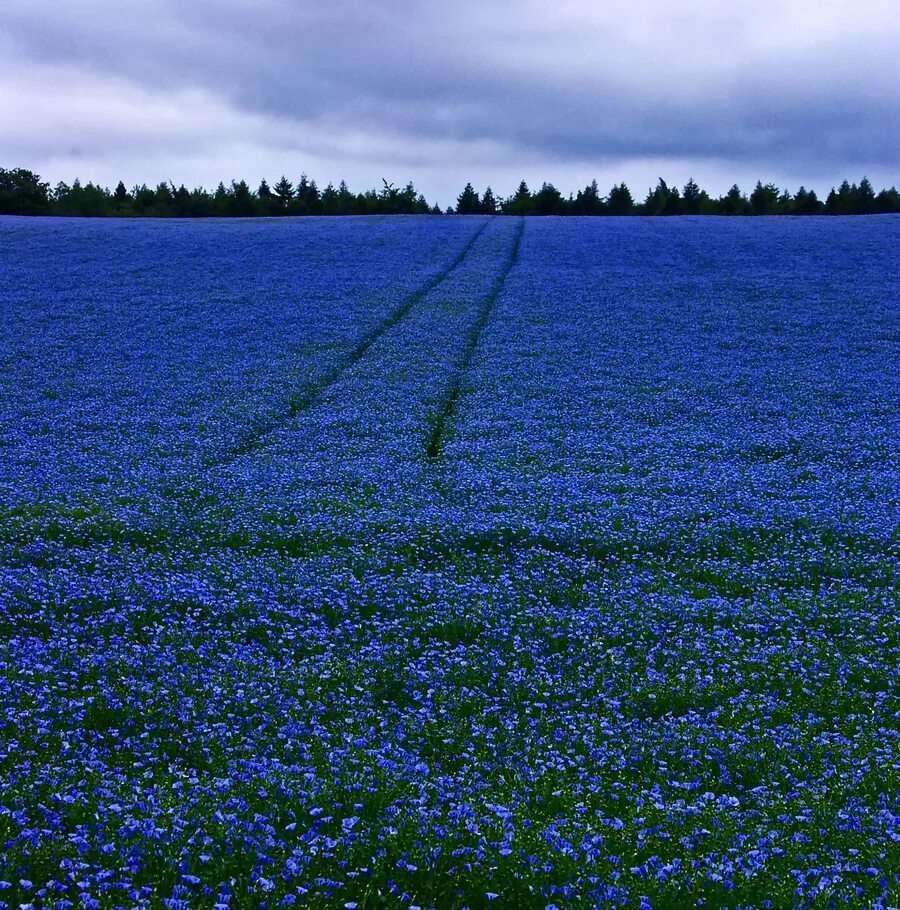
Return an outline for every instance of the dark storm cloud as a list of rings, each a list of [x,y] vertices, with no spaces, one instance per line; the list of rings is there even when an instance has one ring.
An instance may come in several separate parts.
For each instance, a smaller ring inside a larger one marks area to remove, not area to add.
[[[614,162],[641,159],[711,162],[814,174],[892,170],[899,162],[900,112],[894,47],[900,35],[891,2],[879,0],[760,0],[751,7],[704,0],[675,5],[658,0],[610,0],[599,10],[589,2],[516,2],[432,4],[406,2],[231,2],[139,0],[126,5],[90,0],[65,8],[48,0],[11,0],[5,15],[5,48],[25,83],[44,67],[51,95],[55,73],[83,74],[85,86],[58,85],[58,94],[100,86],[179,104],[184,93],[195,92],[185,115],[201,121],[197,129],[175,120],[155,140],[166,149],[217,140],[217,123],[231,123],[233,140],[307,149],[325,158],[364,155],[366,135],[387,155],[393,147],[404,160],[426,162],[443,148],[466,158],[466,146],[482,150],[470,158],[473,167],[487,153],[510,161],[546,161],[551,178],[553,162]],[[151,138],[140,127],[140,109],[126,116],[124,102],[107,142],[128,144],[131,121],[141,143]],[[94,149],[103,139],[86,111],[80,123]],[[52,115],[44,125],[45,141],[52,142]]]

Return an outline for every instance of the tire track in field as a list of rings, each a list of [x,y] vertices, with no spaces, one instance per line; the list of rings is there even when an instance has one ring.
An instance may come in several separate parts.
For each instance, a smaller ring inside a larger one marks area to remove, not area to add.
[[[289,400],[284,410],[245,435],[243,439],[225,453],[224,457],[211,461],[212,467],[257,450],[267,437],[290,421],[295,416],[315,404],[323,393],[364,357],[373,344],[407,315],[414,306],[448,278],[461,265],[492,219],[487,217],[450,263],[441,271],[430,278],[420,287],[406,296],[399,305],[382,320],[366,332],[351,350],[340,358],[315,381],[297,391]]]
[[[434,461],[440,458],[443,445],[449,434],[462,392],[462,385],[478,345],[481,334],[490,316],[496,301],[502,291],[508,276],[518,259],[525,224],[524,217],[520,219],[509,255],[486,298],[483,302],[470,332],[460,360],[454,373],[441,407],[434,420],[432,431],[428,439],[426,453],[429,460]]]

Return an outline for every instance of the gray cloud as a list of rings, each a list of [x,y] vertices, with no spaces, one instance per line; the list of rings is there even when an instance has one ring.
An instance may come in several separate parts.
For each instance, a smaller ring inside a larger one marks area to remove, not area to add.
[[[92,0],[64,6],[50,0],[7,0],[1,53],[8,62],[0,82],[0,115],[19,124],[0,136],[0,157],[24,164],[46,163],[59,170],[93,162],[103,170],[159,161],[207,184],[247,166],[254,174],[299,167],[331,180],[346,173],[372,185],[386,168],[404,168],[432,195],[465,180],[504,182],[505,192],[524,174],[539,173],[570,190],[565,180],[617,172],[650,181],[661,166],[716,183],[749,175],[827,185],[845,175],[893,182],[900,163],[900,101],[895,47],[900,45],[900,24],[891,0],[758,0],[753,5],[704,0],[671,4],[658,0],[558,0],[553,6],[532,0],[458,0],[452,5],[392,0],[383,3],[267,0],[250,5],[229,0],[136,0],[129,4]]]

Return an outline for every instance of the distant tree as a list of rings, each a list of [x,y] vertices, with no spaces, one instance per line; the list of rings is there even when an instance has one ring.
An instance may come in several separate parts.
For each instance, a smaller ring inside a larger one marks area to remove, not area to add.
[[[306,194],[306,203],[309,214],[314,215],[322,215],[321,194],[314,179],[310,179],[308,188]]]
[[[178,188],[172,188],[172,208],[174,216],[184,218],[194,216],[193,201],[191,194],[182,183]]]
[[[700,188],[693,178],[690,178],[683,188],[681,196],[682,211],[686,214],[695,215],[708,213],[711,209],[710,200],[708,194]]]
[[[551,183],[544,182],[540,190],[532,197],[532,213],[536,215],[560,215],[565,213],[566,204],[559,190]]]
[[[120,180],[117,185],[113,195],[117,206],[120,209],[129,204],[131,199],[123,181]]]
[[[344,180],[341,180],[337,191],[337,197],[340,214],[351,214],[355,210],[356,202],[356,198],[353,193],[349,190],[348,186]]]
[[[658,216],[663,214],[668,200],[669,193],[669,189],[665,180],[660,177],[655,188],[650,189],[641,206],[641,213],[645,215],[654,216]]]
[[[607,208],[610,215],[625,215],[632,214],[634,207],[633,197],[629,189],[626,184],[623,182],[612,187],[607,197]]]
[[[213,194],[213,209],[217,216],[224,216],[230,214],[230,194],[221,180]]]
[[[322,207],[322,214],[330,216],[346,213],[341,210],[340,199],[338,192],[331,183],[328,183],[322,192],[320,199]],[[342,187],[346,188],[346,185],[342,183]]]
[[[822,211],[823,207],[814,190],[808,190],[802,185],[793,198],[791,209],[791,213],[797,215],[810,215],[817,214]]]
[[[169,183],[163,181],[158,184],[155,190],[155,200],[152,214],[159,217],[170,217],[173,213],[174,195]]]
[[[746,215],[751,213],[750,204],[746,197],[742,192],[737,184],[734,184],[728,192],[718,200],[716,207],[717,213],[725,215]]]
[[[133,186],[130,194],[132,199],[131,204],[133,213],[138,216],[151,215],[155,200],[155,192],[145,184]]]
[[[256,193],[258,213],[264,216],[273,216],[281,213],[283,209],[281,201],[277,195],[273,193],[264,177],[261,181]]]
[[[24,168],[17,168],[10,170],[0,168],[0,214],[36,215],[46,213],[50,210],[49,184],[41,181],[38,175]]]
[[[278,199],[282,209],[286,208],[294,196],[293,185],[283,174],[280,180],[274,185],[274,191]]]
[[[388,182],[386,178],[382,178],[382,187],[379,193],[373,198],[374,208],[374,213],[385,214],[393,213],[396,209],[396,200],[400,191],[392,182]]]
[[[642,214],[663,216],[682,214],[681,199],[680,194],[677,188],[668,186],[665,180],[659,178],[656,187],[649,191],[647,196],[641,207]]]
[[[421,214],[427,212],[428,207],[424,200],[416,190],[412,181],[409,181],[406,185],[393,196],[391,213],[396,214]],[[423,207],[422,203],[424,203],[424,212]]]
[[[502,209],[505,214],[518,215],[528,215],[532,213],[532,206],[533,202],[532,195],[525,180],[522,180],[519,185],[515,194],[503,202]]]
[[[473,187],[471,183],[467,183],[463,190],[457,198],[456,213],[464,215],[479,214],[482,210],[482,205],[478,194]]]
[[[859,185],[856,190],[854,202],[855,214],[871,214],[877,211],[876,195],[874,189],[867,177],[863,177]]]
[[[900,212],[900,193],[896,188],[892,187],[889,189],[884,189],[876,196],[876,211],[880,213],[895,213]]]
[[[598,185],[595,178],[590,184],[586,186],[583,190],[579,190],[575,198],[569,208],[571,213],[577,215],[594,216],[604,214],[606,209],[605,202],[600,198]]]
[[[493,215],[497,213],[498,209],[498,202],[490,186],[488,186],[481,198],[481,210],[483,214]]]
[[[255,213],[254,197],[248,185],[244,180],[236,181],[232,180],[229,195],[229,212],[232,216],[241,217],[252,217]]]
[[[101,217],[111,215],[116,213],[114,200],[112,194],[106,189],[90,182],[82,186],[80,179],[75,179],[70,187],[63,183],[58,184],[53,196],[53,212],[62,215],[82,217]],[[152,198],[154,191],[148,191]]]
[[[215,214],[215,204],[212,196],[206,190],[201,187],[197,187],[191,191],[190,195],[191,201],[191,212],[194,217],[208,217]]]
[[[324,208],[316,182],[303,173],[296,186],[293,203],[291,207],[292,213],[300,215],[314,215],[321,214]]]
[[[752,215],[770,215],[777,214],[779,210],[779,189],[773,184],[769,184],[763,185],[759,180],[749,198]]]
[[[841,184],[837,192],[832,188],[826,200],[825,207],[826,213],[830,215],[846,215],[854,213],[855,201],[855,197],[857,190],[855,183],[853,186],[845,179]]]

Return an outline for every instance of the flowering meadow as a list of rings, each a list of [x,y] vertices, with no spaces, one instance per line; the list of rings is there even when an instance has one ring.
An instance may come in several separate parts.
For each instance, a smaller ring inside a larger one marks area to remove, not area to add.
[[[48,908],[408,908],[883,908],[900,907],[900,617],[897,578],[900,500],[900,218],[626,219],[489,218],[477,216],[137,222],[0,218],[0,908]]]

